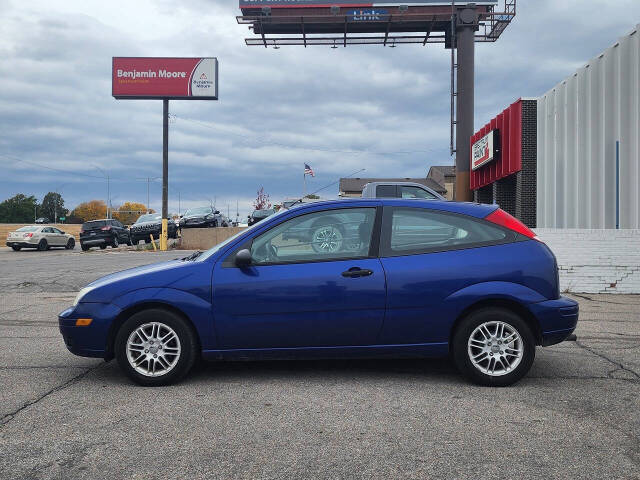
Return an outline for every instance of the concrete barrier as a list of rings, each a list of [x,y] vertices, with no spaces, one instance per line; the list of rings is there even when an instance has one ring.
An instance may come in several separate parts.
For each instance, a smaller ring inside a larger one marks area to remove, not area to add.
[[[194,228],[182,229],[181,249],[192,250],[206,250],[220,243],[239,232],[245,229],[247,227],[221,227],[217,228]]]

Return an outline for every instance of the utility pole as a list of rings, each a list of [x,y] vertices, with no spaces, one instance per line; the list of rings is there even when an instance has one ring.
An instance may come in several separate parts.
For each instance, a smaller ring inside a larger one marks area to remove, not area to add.
[[[150,210],[150,181],[151,181],[150,177],[147,177],[147,214]]]
[[[179,201],[179,216],[181,216],[181,193],[182,192],[178,191]]]
[[[478,28],[478,12],[474,3],[463,7],[457,7],[455,27],[458,71],[456,111],[456,178],[455,201],[472,201],[470,186],[470,139],[474,132],[474,92],[475,70],[475,33]]]
[[[163,99],[163,175],[162,198],[162,229],[160,241],[160,251],[167,251],[168,224],[168,153],[169,131],[169,100],[166,98]]]

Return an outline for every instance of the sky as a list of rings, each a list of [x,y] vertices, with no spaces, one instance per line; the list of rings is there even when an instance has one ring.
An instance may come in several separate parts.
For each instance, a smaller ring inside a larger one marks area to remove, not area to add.
[[[219,101],[172,101],[170,105],[169,208],[171,212],[213,203],[224,213],[247,215],[260,187],[275,201],[298,196],[303,192],[303,163],[310,163],[317,176],[306,181],[308,193],[337,182],[317,194],[329,198],[338,195],[337,179],[362,169],[361,177],[425,177],[431,165],[451,165],[455,162],[449,153],[450,55],[443,45],[404,45],[393,49],[380,46],[325,47],[268,49],[245,46],[244,39],[252,33],[235,21],[239,11],[236,0],[151,1],[37,0],[0,0],[0,201],[21,192],[41,199],[48,191],[59,191],[71,209],[82,201],[107,198],[107,179],[114,208],[126,201],[147,202],[148,185],[151,208],[161,209],[162,141],[162,101],[121,101],[111,98],[111,60],[113,56],[216,56],[220,61]],[[640,22],[639,0],[519,0],[517,17],[496,44],[476,44],[476,130],[519,97],[538,97],[613,44]]]

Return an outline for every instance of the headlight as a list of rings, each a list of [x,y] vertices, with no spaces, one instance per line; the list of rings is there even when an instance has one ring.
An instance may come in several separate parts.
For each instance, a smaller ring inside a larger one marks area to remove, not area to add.
[[[73,303],[74,308],[81,301],[84,296],[92,290],[92,288],[88,287],[84,287],[84,288],[80,290],[75,299]]]

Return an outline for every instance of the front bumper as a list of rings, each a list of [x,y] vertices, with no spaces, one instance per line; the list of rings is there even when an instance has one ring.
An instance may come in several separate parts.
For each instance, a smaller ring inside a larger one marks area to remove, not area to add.
[[[561,342],[567,339],[574,331],[576,327],[579,315],[579,303],[566,297],[561,297],[558,299],[528,305],[530,310],[539,322],[541,329],[541,342],[542,346],[550,346]]]
[[[74,307],[71,307],[59,314],[59,329],[68,350],[75,355],[86,357],[105,358],[110,355],[108,345],[110,329],[114,319],[120,314],[121,310],[112,304],[80,303]],[[85,327],[75,326],[78,318],[92,318],[91,324]]]

